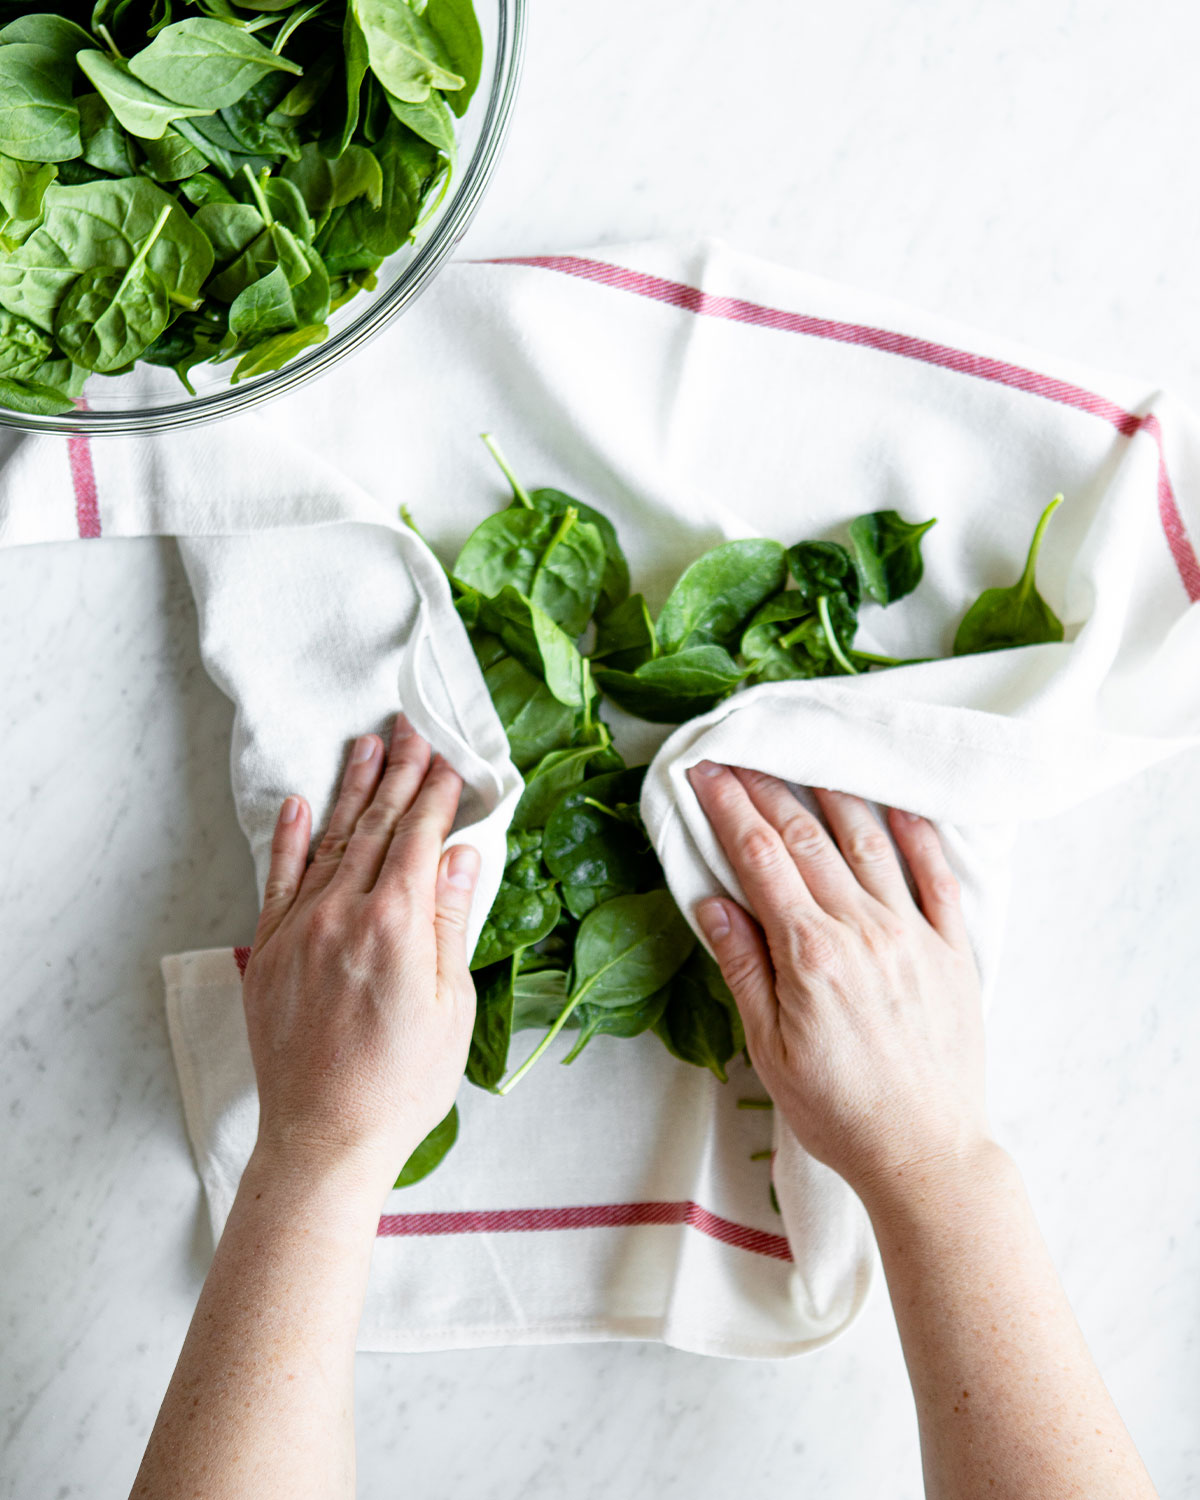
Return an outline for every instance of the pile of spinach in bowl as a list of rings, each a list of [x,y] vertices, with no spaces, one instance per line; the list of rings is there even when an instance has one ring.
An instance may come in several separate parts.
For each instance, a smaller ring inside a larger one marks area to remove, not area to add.
[[[232,381],[270,372],[327,336],[329,315],[374,281],[380,264],[403,246],[444,195],[456,160],[455,117],[464,114],[480,79],[483,39],[470,0],[193,0],[99,0],[95,7],[22,12],[0,29],[0,406],[41,415],[71,411],[89,374],[124,375],[139,361],[174,369],[190,392],[189,371],[199,363],[232,361]]]

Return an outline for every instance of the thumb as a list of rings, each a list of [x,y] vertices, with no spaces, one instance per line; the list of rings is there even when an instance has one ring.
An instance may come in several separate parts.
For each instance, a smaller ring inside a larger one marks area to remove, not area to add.
[[[480,855],[470,844],[458,844],[445,851],[439,864],[435,896],[435,931],[439,985],[459,990],[471,989],[469,965],[470,956],[466,948],[466,932],[473,895],[480,871]]]
[[[764,936],[757,923],[735,902],[722,898],[709,898],[696,907],[696,918],[736,1002],[748,1035],[765,1036],[774,1027],[777,1004],[774,986],[774,973]]]

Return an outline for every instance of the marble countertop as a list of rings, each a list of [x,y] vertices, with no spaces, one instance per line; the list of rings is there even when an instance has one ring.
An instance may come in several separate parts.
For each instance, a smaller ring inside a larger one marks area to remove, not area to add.
[[[760,0],[738,7],[660,0],[626,28],[582,5],[534,7],[523,94],[506,157],[461,253],[494,256],[698,232],[1100,365],[1151,376],[1200,409],[1199,200],[1193,148],[1200,12],[1182,0],[1149,0],[1134,12],[1112,0],[1006,0],[986,8],[933,0],[836,8]],[[61,1500],[126,1492],[211,1255],[207,1221],[185,1139],[163,1015],[159,954],[250,939],[256,912],[250,856],[235,820],[226,767],[232,711],[199,662],[193,604],[173,543],[144,541],[20,549],[0,556],[0,974],[0,1095],[6,1115],[0,1298],[0,1494]],[[1164,1496],[1200,1495],[1200,1174],[1196,1157],[1200,992],[1200,761],[1192,754],[1022,836],[1006,958],[989,1027],[993,1112],[999,1135],[1018,1158],[1087,1338]],[[360,1492],[364,1497],[703,1500],[746,1488],[839,1500],[914,1500],[922,1492],[912,1404],[886,1299],[879,1290],[861,1321],[831,1348],[788,1365],[728,1362],[632,1343],[359,1359]]]

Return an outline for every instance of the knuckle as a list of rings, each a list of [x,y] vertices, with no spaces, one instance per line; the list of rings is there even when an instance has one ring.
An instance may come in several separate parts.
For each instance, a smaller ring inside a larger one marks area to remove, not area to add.
[[[822,857],[828,852],[825,834],[816,819],[805,813],[801,812],[788,818],[781,828],[780,835],[786,848],[795,857],[811,860]]]
[[[949,870],[944,870],[937,873],[932,880],[930,888],[933,899],[940,904],[947,905],[955,904],[959,901],[961,893],[959,882]]]
[[[731,990],[735,992],[744,991],[753,984],[757,975],[758,967],[754,954],[745,950],[736,950],[723,956],[721,966],[722,973]]]
[[[263,910],[279,905],[288,903],[293,895],[294,887],[292,882],[282,876],[269,876],[264,889],[263,902]]]
[[[357,830],[369,837],[375,838],[385,836],[392,828],[394,821],[394,812],[382,799],[377,799],[363,811],[358,820]]]
[[[437,920],[440,926],[449,931],[456,934],[465,932],[467,925],[469,909],[466,905],[449,905],[439,908],[437,915]]]
[[[318,947],[338,938],[343,925],[341,913],[331,900],[323,900],[317,902],[309,911],[307,921],[307,930],[310,941]]]
[[[778,844],[776,838],[765,829],[756,827],[751,829],[742,836],[739,847],[743,861],[748,867],[759,870],[769,869],[776,864],[778,857]]]
[[[321,838],[313,857],[313,864],[339,862],[344,855],[348,844],[348,839],[339,831],[331,829]]]
[[[834,965],[838,957],[836,944],[833,935],[824,923],[808,921],[794,924],[790,931],[793,959],[799,968],[827,970]]]
[[[891,857],[891,845],[882,830],[878,827],[864,826],[854,830],[846,840],[846,850],[848,857],[855,863],[869,866],[881,864]]]

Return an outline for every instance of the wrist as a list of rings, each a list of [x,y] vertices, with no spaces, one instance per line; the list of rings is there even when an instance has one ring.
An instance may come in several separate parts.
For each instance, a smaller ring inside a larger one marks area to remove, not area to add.
[[[369,1232],[373,1237],[389,1184],[381,1186],[379,1171],[365,1158],[349,1153],[325,1153],[285,1145],[259,1137],[246,1167],[239,1190],[276,1213],[320,1214],[321,1221],[332,1230],[343,1230],[352,1235]]]
[[[1011,1155],[986,1134],[961,1142],[954,1148],[926,1158],[895,1163],[861,1177],[852,1183],[878,1232],[883,1224],[913,1224],[930,1215],[940,1219],[969,1205],[973,1207],[1010,1189],[1020,1178]]]

